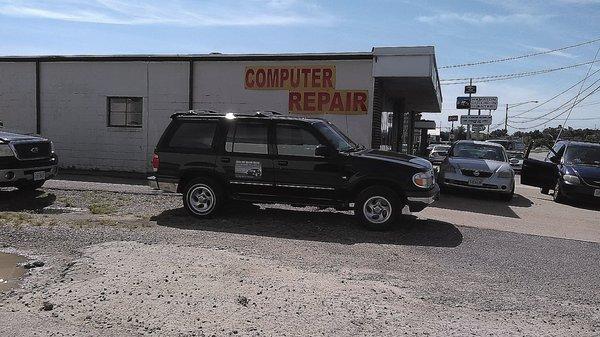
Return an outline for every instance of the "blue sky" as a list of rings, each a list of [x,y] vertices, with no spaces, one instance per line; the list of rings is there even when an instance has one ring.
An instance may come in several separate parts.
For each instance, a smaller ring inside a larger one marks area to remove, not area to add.
[[[176,53],[247,53],[369,51],[373,46],[435,45],[438,66],[505,57],[552,49],[600,37],[600,0],[492,1],[396,1],[390,0],[368,1],[256,0],[236,1],[220,0],[198,1],[184,0],[162,1],[98,0],[56,0],[40,1],[0,0],[0,55]],[[582,66],[567,70],[513,80],[483,83],[478,86],[478,95],[498,96],[500,104],[537,100],[542,102],[574,84],[585,76],[589,66]],[[560,67],[591,61],[600,43],[517,61],[440,71],[440,78],[458,78],[513,73]],[[573,113],[569,126],[600,128],[600,93],[588,97]],[[458,114],[454,109],[456,95],[462,95],[462,86],[443,86],[444,110],[441,115],[427,114],[426,118],[444,121],[449,114]],[[555,100],[537,108],[523,116],[539,117],[577,94],[578,86]],[[546,121],[542,118],[532,121],[517,118],[510,120],[513,126],[528,127]],[[501,122],[505,111],[499,109],[494,115],[494,122]],[[515,108],[511,115],[535,105],[531,104]],[[587,81],[587,86],[600,77],[599,73]],[[561,118],[546,125],[553,126],[563,122]],[[593,65],[592,72],[600,68],[600,62]]]

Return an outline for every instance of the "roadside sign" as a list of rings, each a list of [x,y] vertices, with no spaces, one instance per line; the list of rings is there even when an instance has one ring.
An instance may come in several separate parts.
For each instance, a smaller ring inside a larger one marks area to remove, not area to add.
[[[475,94],[477,90],[477,87],[474,85],[467,85],[466,87],[465,85],[464,93],[467,94]]]
[[[457,101],[456,108],[459,109],[485,110],[496,110],[498,103],[498,98],[494,96],[495,97],[489,96],[479,96],[467,97],[461,96],[463,97],[457,97]]]
[[[470,109],[470,98],[468,97],[457,97],[457,101],[456,106],[457,109]]]
[[[451,122],[458,121],[458,115],[452,115],[448,116],[448,122]]]
[[[491,125],[492,121],[492,116],[490,115],[461,115],[460,118],[460,124],[463,125]]]
[[[471,109],[478,110],[495,110],[497,109],[498,101],[498,97],[492,96],[494,97],[488,96],[481,96],[477,97],[471,97],[470,104]]]
[[[472,125],[471,127],[473,132],[477,132],[484,131],[486,127],[484,125],[476,124],[477,125]]]

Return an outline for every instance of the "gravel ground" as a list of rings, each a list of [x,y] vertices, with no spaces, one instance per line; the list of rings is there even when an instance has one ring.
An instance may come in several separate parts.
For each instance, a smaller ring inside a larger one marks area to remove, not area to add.
[[[600,336],[600,263],[600,244],[461,226],[454,222],[407,216],[389,233],[367,232],[357,226],[349,212],[282,206],[239,206],[212,220],[197,220],[184,214],[179,196],[124,189],[113,193],[111,188],[89,191],[85,188],[51,185],[55,187],[31,196],[12,191],[0,191],[0,250],[16,252],[45,262],[45,266],[29,270],[20,286],[0,295],[0,336],[64,335],[83,336],[130,336],[155,334],[172,336],[215,335],[375,335],[396,336],[401,334],[434,335],[564,335]]]

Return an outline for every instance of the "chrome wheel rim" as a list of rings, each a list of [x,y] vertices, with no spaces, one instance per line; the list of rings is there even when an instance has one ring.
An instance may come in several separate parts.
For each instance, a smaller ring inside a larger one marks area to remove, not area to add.
[[[383,223],[389,220],[392,214],[392,208],[391,204],[385,197],[379,196],[374,196],[365,201],[363,208],[363,212],[367,220],[372,223],[379,224]]]
[[[207,214],[213,209],[215,205],[216,199],[215,195],[213,191],[209,186],[203,184],[199,184],[194,186],[189,190],[188,195],[188,203],[190,207],[195,213],[202,214]]]

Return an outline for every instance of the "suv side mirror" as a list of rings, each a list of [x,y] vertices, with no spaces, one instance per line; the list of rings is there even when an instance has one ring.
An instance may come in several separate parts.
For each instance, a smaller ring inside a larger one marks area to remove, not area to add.
[[[331,153],[331,151],[329,147],[324,145],[320,145],[316,147],[315,152],[315,156],[320,157],[326,157],[330,155]]]
[[[560,156],[556,155],[553,155],[549,157],[549,159],[552,163],[557,164],[559,164],[561,159]]]

